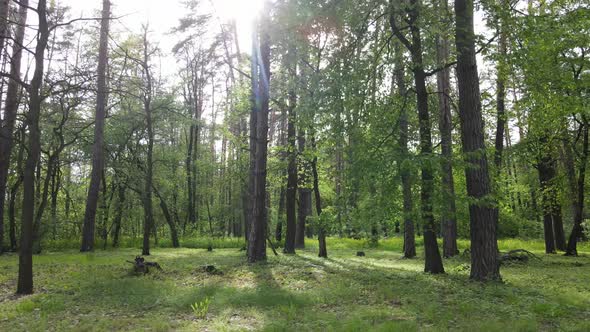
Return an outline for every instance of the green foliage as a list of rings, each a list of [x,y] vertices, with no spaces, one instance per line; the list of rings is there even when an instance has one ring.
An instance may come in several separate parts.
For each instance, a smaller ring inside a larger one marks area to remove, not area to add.
[[[198,301],[192,304],[191,305],[191,310],[192,308],[194,314],[197,319],[205,319],[209,310],[209,305],[211,301],[211,297],[205,297],[202,301]]]

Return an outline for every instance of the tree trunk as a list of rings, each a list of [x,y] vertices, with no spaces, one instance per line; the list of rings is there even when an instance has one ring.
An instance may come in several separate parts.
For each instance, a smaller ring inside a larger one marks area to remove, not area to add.
[[[5,197],[13,143],[13,135],[19,101],[19,91],[21,87],[15,79],[10,79],[8,85],[3,118],[0,122],[0,254],[2,253],[4,234],[4,219]],[[23,44],[28,8],[28,0],[21,0],[18,15],[18,23],[14,38],[14,44],[10,64],[10,73],[13,78],[20,79],[22,54],[23,47],[19,46]],[[1,4],[6,5],[8,11],[8,0],[2,0]]]
[[[119,240],[121,229],[121,224],[124,208],[126,197],[125,193],[126,189],[124,185],[120,184],[118,186],[118,196],[115,214],[113,221],[113,228],[114,226],[113,235],[113,240],[112,247],[119,247]]]
[[[253,263],[266,260],[267,223],[266,216],[266,189],[268,134],[268,126],[270,75],[270,38],[269,31],[270,19],[267,15],[263,15],[260,24],[260,52],[259,56],[260,60],[258,71],[259,76],[258,83],[259,92],[256,105],[258,113],[256,131],[256,142],[255,165],[254,172],[255,176],[254,183],[254,200],[251,226],[248,247],[248,262]]]
[[[150,255],[150,232],[154,226],[152,199],[153,175],[153,155],[154,137],[151,105],[152,95],[152,80],[149,65],[148,43],[147,38],[148,29],[145,27],[143,39],[143,62],[142,64],[146,82],[145,90],[143,98],[147,133],[147,149],[146,172],[146,176],[143,197],[144,214],[143,237],[142,255]]]
[[[85,211],[81,248],[80,252],[92,251],[94,248],[94,238],[96,213],[100,188],[101,173],[104,166],[104,129],[108,94],[106,78],[106,72],[108,61],[108,41],[110,18],[110,7],[111,5],[109,0],[103,0],[102,16],[99,45],[99,55],[97,73],[97,100],[95,117],[94,140],[93,150],[92,167]]]
[[[170,211],[164,199],[156,188],[154,186],[154,192],[160,201],[160,206],[165,219],[168,225],[169,225],[172,244],[174,248],[179,248],[180,246],[178,235],[177,227],[170,213]]]
[[[577,256],[577,240],[583,236],[582,223],[584,219],[584,215],[585,181],[586,166],[587,164],[589,152],[589,123],[585,116],[583,116],[583,121],[582,125],[583,144],[582,157],[579,164],[577,188],[577,198],[576,200],[577,206],[574,217],[574,223],[568,241],[565,256]]]
[[[295,247],[301,249],[305,247],[306,223],[308,215],[311,215],[311,207],[312,201],[311,190],[307,188],[308,176],[308,163],[305,156],[305,148],[306,142],[305,135],[305,131],[300,130],[300,134],[298,138],[299,158],[301,167],[299,167],[300,172],[298,178],[299,181],[298,186],[299,201],[298,199],[298,216],[295,239]]]
[[[312,173],[313,177],[313,189],[316,208],[317,219],[319,220],[321,216],[322,212],[321,197],[319,187],[319,178],[317,168],[318,159],[317,156],[317,149],[315,136],[313,133],[311,136],[311,141],[312,147],[314,151],[314,156],[311,162]],[[328,257],[326,241],[326,233],[325,226],[319,221],[317,230],[318,234],[318,242],[319,248],[318,256],[321,257],[326,258]]]
[[[459,92],[459,112],[461,127],[462,144],[466,163],[465,171],[467,188],[467,193],[471,200],[470,207],[471,259],[471,279],[481,281],[500,280],[497,239],[497,231],[498,217],[495,200],[491,197],[492,191],[487,159],[485,151],[483,123],[475,48],[475,37],[473,23],[473,0],[455,0],[456,31],[457,65],[457,76]]]
[[[541,191],[542,197],[543,210],[545,250],[549,254],[556,252],[553,217],[553,210],[558,207],[553,205],[557,202],[556,197],[556,189],[554,183],[556,175],[555,160],[550,155],[548,151],[542,151],[543,156],[540,159],[537,166]],[[541,138],[541,142],[547,142],[547,139]]]
[[[287,129],[287,157],[288,161],[287,174],[286,205],[286,214],[287,218],[286,227],[286,235],[284,249],[284,253],[291,254],[295,254],[297,221],[296,218],[296,198],[298,185],[297,162],[296,133],[295,123],[296,117],[295,111],[297,100],[295,91],[292,88],[289,92],[289,103],[287,111],[288,120]],[[296,71],[294,64],[290,60],[290,75],[293,75]],[[294,49],[290,48],[289,59],[295,58]]]
[[[437,73],[437,81],[439,108],[439,128],[441,139],[441,149],[442,155],[441,162],[442,194],[443,202],[441,214],[443,245],[443,257],[451,257],[458,254],[457,243],[457,234],[456,211],[454,181],[453,177],[452,146],[452,129],[450,73],[450,68],[445,68]],[[442,32],[438,37],[437,42],[437,66],[444,67],[449,60],[449,37],[446,32]],[[445,18],[450,16],[447,0],[442,0],[440,8]]]
[[[40,134],[39,121],[42,101],[41,88],[43,84],[44,68],[44,57],[47,46],[49,36],[49,32],[46,9],[46,0],[38,0],[37,12],[39,20],[38,28],[37,43],[35,50],[35,67],[34,74],[29,87],[29,109],[26,119],[26,123],[29,130],[28,155],[25,164],[23,174],[23,204],[19,259],[19,268],[17,290],[16,294],[29,294],[33,293],[33,267],[32,256],[33,234],[33,226],[35,214],[35,171],[39,161],[40,149]]]
[[[394,44],[395,48],[395,57],[394,80],[397,85],[398,93],[404,100],[400,112],[399,120],[400,124],[398,146],[402,160],[398,163],[399,167],[399,172],[402,184],[403,204],[404,238],[403,250],[405,258],[412,258],[416,256],[415,237],[413,217],[413,205],[412,192],[411,173],[410,156],[408,146],[408,135],[409,127],[407,105],[408,92],[406,86],[405,80],[404,57],[401,43],[399,41]],[[397,20],[396,14],[392,11],[390,14],[391,23]],[[394,29],[394,23],[392,23],[392,29]]]
[[[275,233],[275,240],[278,242],[282,241],[283,229],[283,225],[285,216],[286,200],[286,190],[284,186],[281,186],[280,192],[279,203],[278,214],[278,218]]]

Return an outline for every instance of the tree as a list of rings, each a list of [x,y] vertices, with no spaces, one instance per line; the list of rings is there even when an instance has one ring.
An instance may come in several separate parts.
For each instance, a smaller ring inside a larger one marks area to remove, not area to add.
[[[16,28],[10,61],[10,78],[7,90],[4,111],[4,116],[0,124],[0,253],[2,253],[4,247],[3,243],[4,235],[4,216],[6,197],[5,197],[12,151],[14,130],[19,102],[19,90],[20,86],[21,65],[23,46],[28,9],[28,0],[21,0],[18,12],[18,20]],[[8,10],[8,1],[2,1],[2,5],[6,4],[6,10]],[[6,35],[0,31],[1,36]],[[0,7],[0,12],[5,8]]]
[[[434,189],[434,173],[432,159],[433,152],[430,126],[430,117],[428,105],[428,92],[426,88],[426,74],[424,68],[421,31],[417,24],[422,4],[417,0],[411,0],[409,4],[403,8],[409,25],[410,35],[410,41],[398,26],[395,17],[400,8],[394,1],[390,1],[390,24],[393,33],[408,50],[411,55],[417,102],[420,136],[421,178],[421,218],[423,223],[425,252],[425,272],[434,273],[445,273],[436,238],[436,232],[433,211],[433,204],[432,193]]]
[[[471,267],[470,278],[479,281],[500,280],[497,239],[498,214],[492,196],[492,191],[485,148],[479,84],[475,47],[475,37],[473,23],[473,0],[455,0],[456,31],[455,38],[457,53],[457,75],[459,95],[459,114],[461,126],[462,147],[466,164],[465,171],[467,194],[471,200],[469,205],[470,219],[471,259]]]
[[[260,60],[257,71],[258,75],[258,80],[257,85],[259,98],[255,98],[256,102],[256,135],[254,172],[253,201],[253,209],[248,242],[248,262],[253,263],[266,260],[267,215],[266,204],[267,151],[268,147],[268,117],[269,111],[270,89],[270,18],[267,14],[261,16],[259,33],[260,37],[259,56]],[[266,9],[269,9],[269,3],[266,3]]]
[[[34,54],[35,62],[35,67],[34,74],[27,89],[29,93],[29,110],[26,116],[26,123],[29,131],[28,152],[23,172],[23,205],[22,218],[20,243],[19,260],[19,271],[17,289],[17,294],[29,294],[33,293],[33,266],[32,257],[33,235],[33,226],[35,215],[35,171],[39,162],[40,148],[40,132],[39,121],[41,110],[42,97],[41,90],[43,84],[44,70],[44,59],[50,33],[47,18],[47,11],[46,0],[38,0],[37,11],[39,23],[37,34],[37,43]]]
[[[457,227],[456,214],[455,193],[453,173],[452,128],[450,68],[446,66],[449,60],[449,56],[450,52],[449,47],[449,36],[446,30],[450,16],[447,0],[441,0],[439,10],[442,11],[443,22],[445,25],[441,28],[442,32],[437,36],[437,65],[443,69],[437,72],[437,82],[439,106],[439,128],[441,140],[441,157],[442,197],[444,203],[442,207],[441,217],[443,244],[443,257],[450,257],[454,256],[458,253],[457,244]]]
[[[97,97],[95,117],[94,136],[92,167],[84,217],[81,250],[82,252],[94,250],[94,240],[96,213],[100,189],[100,180],[104,165],[104,130],[106,115],[106,110],[108,95],[106,80],[107,80],[106,73],[108,61],[108,45],[110,14],[110,0],[103,0],[102,17],[101,22],[99,46],[99,58],[97,72]]]

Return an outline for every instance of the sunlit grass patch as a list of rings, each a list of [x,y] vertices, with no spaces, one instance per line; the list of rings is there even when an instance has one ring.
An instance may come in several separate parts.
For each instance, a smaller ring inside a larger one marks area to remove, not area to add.
[[[154,248],[149,260],[158,262],[164,271],[151,271],[146,275],[133,274],[129,263],[140,251],[130,248],[81,254],[75,250],[53,251],[34,257],[36,294],[19,298],[13,295],[17,270],[17,255],[0,256],[0,331],[40,331],[51,329],[62,331],[113,330],[199,331],[288,330],[354,331],[481,330],[489,331],[584,330],[588,328],[590,316],[590,258],[585,250],[579,258],[542,254],[542,244],[526,241],[500,241],[501,250],[524,247],[532,250],[543,260],[502,266],[503,283],[482,284],[469,281],[469,259],[465,257],[445,259],[446,274],[434,276],[423,273],[423,254],[420,247],[417,259],[402,259],[398,239],[384,240],[376,249],[367,248],[362,240],[348,240],[332,238],[329,242],[330,259],[317,258],[315,242],[308,241],[307,250],[299,250],[297,254],[275,256],[269,251],[268,263],[251,265],[246,263],[245,252],[235,248],[215,248],[211,253],[203,248]],[[206,298],[210,299],[205,317],[197,318],[191,306]],[[213,265],[222,273],[210,274],[203,270],[203,265]],[[357,250],[365,251],[366,257],[356,257]]]

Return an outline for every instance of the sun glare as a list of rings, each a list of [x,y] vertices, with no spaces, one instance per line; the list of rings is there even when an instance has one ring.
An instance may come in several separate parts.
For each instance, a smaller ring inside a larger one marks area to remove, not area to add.
[[[262,9],[264,0],[212,0],[218,14],[224,19],[235,20],[239,24],[248,24],[253,21]]]

